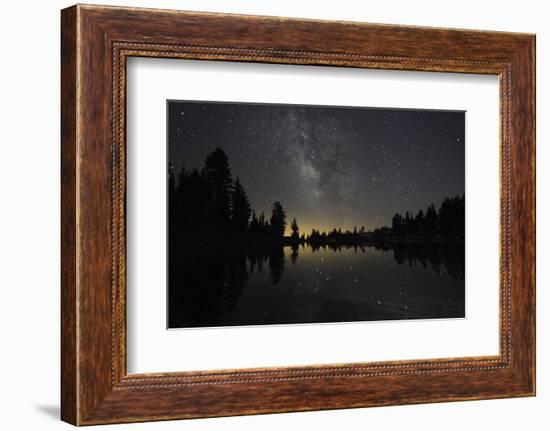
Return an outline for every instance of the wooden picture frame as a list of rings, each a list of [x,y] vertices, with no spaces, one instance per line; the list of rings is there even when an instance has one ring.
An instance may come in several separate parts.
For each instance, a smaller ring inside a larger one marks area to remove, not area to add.
[[[62,11],[61,42],[62,236],[61,419],[75,425],[82,425],[405,404],[527,396],[535,395],[535,35],[414,27],[110,7],[77,5]],[[126,59],[133,56],[333,66],[361,68],[494,74],[500,77],[501,216],[500,307],[500,354],[496,356],[276,368],[128,375],[126,371],[125,270],[125,125]]]

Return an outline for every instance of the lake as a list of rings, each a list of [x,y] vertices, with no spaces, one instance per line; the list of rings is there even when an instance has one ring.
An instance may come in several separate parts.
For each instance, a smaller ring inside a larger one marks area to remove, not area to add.
[[[171,271],[169,283],[169,328],[175,328],[342,322],[465,317],[464,245],[417,245],[385,247],[366,246],[314,247],[304,245],[274,247],[267,250],[238,252],[212,248],[208,256],[189,253],[178,255],[170,265]]]

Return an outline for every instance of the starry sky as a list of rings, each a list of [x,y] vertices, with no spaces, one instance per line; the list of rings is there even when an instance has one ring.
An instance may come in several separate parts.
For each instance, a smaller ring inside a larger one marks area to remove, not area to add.
[[[465,188],[465,113],[461,111],[420,110],[355,107],[168,101],[168,162],[178,173],[181,167],[202,169],[206,156],[217,147],[222,148],[228,156],[233,178],[239,177],[257,214],[263,211],[269,216],[273,201],[280,200],[290,221],[295,216],[302,232],[310,232],[312,228],[327,230],[334,228],[350,229],[363,226],[368,230],[390,224],[394,213],[424,209],[432,202],[438,207],[445,196],[463,195]]]

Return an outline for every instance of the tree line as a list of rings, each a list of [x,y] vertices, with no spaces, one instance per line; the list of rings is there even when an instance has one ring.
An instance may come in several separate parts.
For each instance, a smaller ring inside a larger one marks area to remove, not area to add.
[[[227,155],[221,148],[217,148],[206,157],[203,169],[186,170],[184,166],[176,177],[171,167],[169,171],[169,225],[172,236],[199,237],[220,236],[220,234],[247,234],[280,238],[284,236],[287,224],[286,213],[280,201],[273,202],[269,218],[262,212],[258,215],[252,208],[247,193],[239,178],[233,179]],[[294,233],[298,231],[296,220],[293,220],[292,228]]]
[[[305,242],[313,246],[316,246],[324,244],[343,244],[347,245],[360,244],[365,242],[365,234],[366,234],[364,226],[359,229],[355,226],[352,230],[343,230],[340,228],[335,228],[329,232],[313,229],[309,235],[304,237]]]
[[[411,212],[407,211],[404,215],[397,213],[392,217],[392,223],[391,228],[387,227],[378,228],[374,231],[374,235],[387,234],[402,236],[412,235],[433,236],[437,235],[449,238],[463,237],[465,232],[465,196],[448,197],[444,199],[438,211],[433,203],[429,205],[425,211],[421,209],[415,215]]]
[[[416,214],[408,211],[403,215],[397,212],[392,218],[391,227],[385,226],[366,233],[364,226],[350,230],[335,229],[322,232],[313,228],[310,234],[301,234],[296,217],[290,223],[290,237],[284,237],[287,224],[287,214],[280,201],[274,201],[268,217],[263,212],[257,213],[252,207],[246,191],[239,178],[233,178],[227,155],[221,148],[217,148],[206,156],[203,168],[188,170],[183,167],[176,177],[171,167],[169,171],[169,227],[171,237],[178,239],[234,236],[282,241],[299,244],[319,245],[333,243],[353,245],[367,242],[373,238],[422,236],[423,237],[443,236],[447,238],[463,238],[465,225],[465,195],[444,199],[438,210],[432,202],[425,210],[419,210]]]

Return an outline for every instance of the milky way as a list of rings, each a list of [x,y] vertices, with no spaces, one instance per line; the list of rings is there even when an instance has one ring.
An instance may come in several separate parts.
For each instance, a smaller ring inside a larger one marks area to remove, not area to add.
[[[438,205],[444,197],[464,194],[465,135],[465,112],[443,111],[231,103],[168,101],[168,161],[178,171],[183,167],[201,169],[208,153],[220,146],[227,154],[234,177],[239,177],[249,196],[253,209],[268,214],[273,200],[281,201],[290,219],[296,217],[303,230],[363,227],[370,229],[390,224],[394,212],[417,211],[433,202]]]

